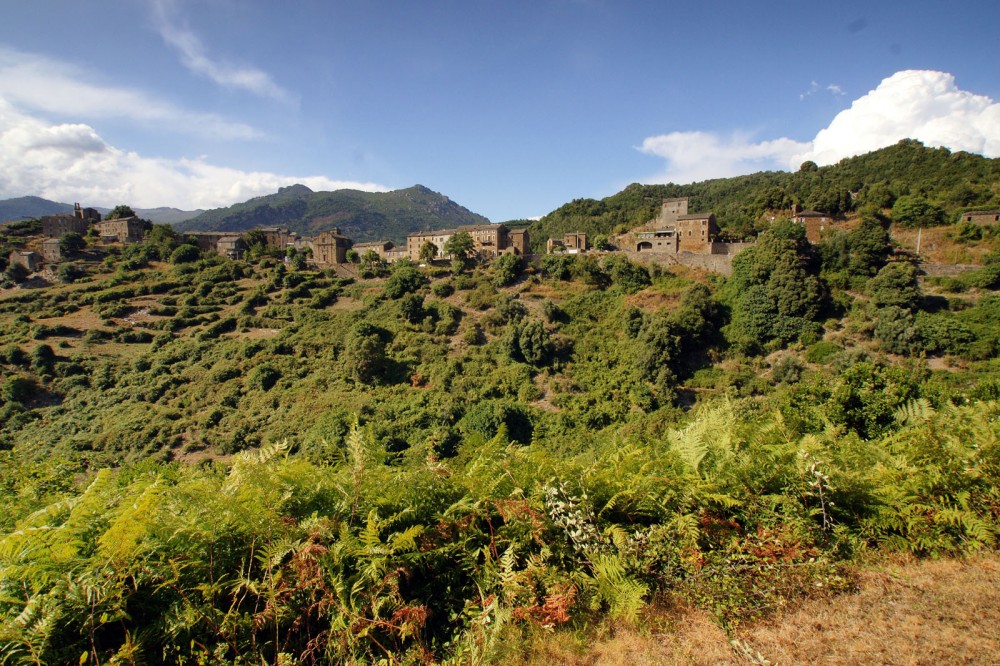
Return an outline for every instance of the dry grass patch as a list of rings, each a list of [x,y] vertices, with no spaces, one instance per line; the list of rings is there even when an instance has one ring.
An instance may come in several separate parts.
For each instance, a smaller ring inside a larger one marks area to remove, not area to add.
[[[861,664],[937,665],[942,664],[996,664],[1000,659],[1000,554],[991,554],[963,560],[914,561],[904,560],[861,573],[859,592],[831,598],[808,600],[785,613],[746,627],[729,636],[707,613],[686,606],[649,610],[645,621],[637,628],[603,628],[588,634],[590,639],[564,631],[538,638],[529,646],[521,663],[530,666],[561,664],[584,666],[639,664],[731,665],[766,664],[786,666],[800,664],[848,665]]]

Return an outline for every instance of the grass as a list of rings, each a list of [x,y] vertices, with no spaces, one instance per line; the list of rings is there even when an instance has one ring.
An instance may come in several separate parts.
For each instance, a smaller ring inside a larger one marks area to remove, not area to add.
[[[832,664],[996,664],[1000,652],[1000,556],[995,553],[966,559],[898,560],[861,573],[859,591],[829,599],[810,600],[780,615],[747,627],[730,636],[705,613],[681,605],[652,611],[641,628],[602,628],[587,635],[560,633],[538,636],[521,663],[525,666],[540,666],[557,663],[578,666],[630,664]]]

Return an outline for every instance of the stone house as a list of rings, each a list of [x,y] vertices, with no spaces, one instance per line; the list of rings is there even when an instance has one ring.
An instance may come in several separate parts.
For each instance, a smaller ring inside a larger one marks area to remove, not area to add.
[[[31,251],[23,251],[13,250],[8,257],[8,263],[11,265],[21,265],[30,272],[35,272],[41,267],[41,258],[38,253]]]
[[[440,259],[446,258],[445,245],[451,237],[455,234],[456,230],[452,229],[447,229],[443,230],[429,231],[411,233],[407,236],[406,257],[415,262],[420,261],[420,252],[425,243],[430,242],[435,246],[436,250],[435,258]]]
[[[245,250],[245,246],[242,237],[238,235],[234,235],[230,234],[219,238],[215,244],[214,250],[220,255],[232,259],[239,259]]]
[[[570,251],[574,250],[579,251],[586,251],[588,248],[588,243],[587,236],[585,233],[578,232],[574,233],[568,233],[563,236],[563,244],[566,249]]]
[[[458,227],[456,231],[468,233],[473,239],[475,253],[482,258],[489,258],[496,257],[506,249],[509,243],[508,234],[508,228],[502,224],[484,224],[482,225],[466,225]]]
[[[60,238],[68,233],[74,232],[82,235],[87,233],[92,223],[101,221],[101,214],[94,208],[82,208],[79,203],[75,203],[73,214],[60,214],[44,216],[40,219],[42,227],[42,234],[50,238]]]
[[[675,224],[677,243],[677,252],[689,252],[695,254],[712,254],[712,245],[720,231],[713,213],[702,213],[700,214],[689,214],[679,215]]]
[[[978,225],[987,226],[1000,222],[1000,210],[987,210],[983,211],[969,211],[961,214],[959,222],[967,222]]]
[[[516,229],[508,231],[508,245],[505,251],[509,251],[516,255],[525,256],[530,253],[530,241],[527,229]]]
[[[62,242],[57,238],[52,238],[45,240],[42,244],[42,256],[45,263],[59,263],[62,259],[60,244]]]
[[[832,217],[824,213],[812,210],[803,210],[801,211],[793,212],[792,221],[804,227],[806,232],[806,238],[812,243],[817,243],[821,241],[825,231],[829,229],[833,221]]]
[[[97,226],[100,237],[103,242],[137,243],[142,241],[146,227],[146,222],[136,217],[128,217],[98,222]]]
[[[379,257],[383,261],[387,260],[388,253],[394,249],[394,244],[390,241],[379,241],[375,242],[370,242],[353,244],[352,248],[357,252],[359,256],[363,256],[367,251],[374,251]]]
[[[340,234],[339,228],[334,228],[328,231],[321,232],[311,243],[312,253],[312,262],[321,267],[346,263],[346,251],[350,248],[351,240]]]

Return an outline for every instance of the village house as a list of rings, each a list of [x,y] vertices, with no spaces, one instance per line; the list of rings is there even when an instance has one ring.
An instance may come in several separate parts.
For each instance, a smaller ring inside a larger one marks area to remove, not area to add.
[[[102,242],[136,243],[141,242],[145,233],[147,223],[135,216],[102,221],[97,223],[98,232]]]
[[[466,225],[458,227],[456,231],[468,233],[473,238],[475,254],[482,258],[493,258],[502,253],[508,246],[508,228],[502,224],[484,224],[482,225]]]
[[[803,210],[801,211],[793,210],[792,221],[804,227],[806,234],[806,238],[812,243],[817,243],[821,241],[825,232],[829,229],[833,220],[832,217],[824,213],[812,210]]]
[[[61,262],[62,258],[60,243],[61,243],[60,239],[54,238],[46,239],[42,244],[42,255],[44,262],[48,264]]]
[[[516,255],[525,256],[530,253],[530,239],[527,229],[515,229],[508,232],[508,245],[505,251],[509,251]]]
[[[37,271],[41,265],[41,258],[38,253],[31,251],[23,251],[13,250],[8,257],[8,263],[11,265],[19,265],[31,272]]]
[[[687,214],[678,216],[675,227],[677,242],[677,252],[688,252],[694,254],[712,254],[712,245],[720,231],[713,213],[704,213],[702,214]]]
[[[42,234],[50,238],[61,238],[69,233],[86,234],[93,222],[98,222],[102,219],[100,213],[92,208],[82,208],[79,203],[75,203],[73,214],[61,214],[44,216],[40,219],[42,227]]]
[[[367,252],[372,251],[376,253],[382,261],[387,260],[388,253],[394,249],[394,244],[390,241],[378,241],[376,242],[357,243],[352,246],[359,256],[363,256]]]
[[[346,253],[351,245],[351,241],[340,233],[339,228],[334,228],[328,231],[321,232],[311,243],[312,255],[312,262],[320,267],[342,264],[346,262]]]
[[[546,245],[546,253],[551,254],[554,252],[564,252],[572,254],[586,251],[588,247],[587,236],[585,233],[577,232],[564,234],[563,239],[548,239]]]
[[[961,214],[959,222],[967,222],[978,225],[987,226],[1000,222],[1000,210],[987,210],[983,211],[969,211]]]
[[[431,242],[436,248],[435,259],[441,259],[446,258],[445,245],[451,237],[455,234],[456,230],[452,229],[447,229],[443,230],[429,231],[410,233],[407,238],[406,257],[415,262],[419,261],[421,250],[426,242]]]

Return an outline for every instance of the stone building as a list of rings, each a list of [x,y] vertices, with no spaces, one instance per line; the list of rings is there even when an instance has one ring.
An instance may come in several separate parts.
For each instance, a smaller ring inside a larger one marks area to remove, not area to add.
[[[960,222],[968,222],[979,225],[986,226],[1000,222],[1000,210],[987,210],[983,211],[970,211],[963,213],[960,217]]]
[[[79,203],[75,203],[73,214],[61,214],[44,216],[40,219],[42,226],[42,234],[50,238],[60,238],[68,233],[74,232],[82,235],[87,233],[92,223],[101,221],[101,214],[94,208],[82,208]]]
[[[563,238],[563,244],[566,249],[570,251],[574,250],[579,251],[586,251],[588,248],[588,242],[587,235],[584,233],[578,232],[565,234]]]
[[[806,234],[806,238],[812,243],[817,243],[821,241],[825,232],[830,228],[833,221],[832,217],[824,213],[812,210],[803,210],[801,211],[793,211],[792,221],[804,227]]]
[[[420,261],[420,252],[425,243],[430,242],[435,246],[436,250],[435,258],[440,259],[446,258],[445,245],[451,237],[455,234],[456,230],[452,229],[447,229],[443,230],[429,231],[410,233],[407,238],[406,257],[415,262]]]
[[[223,236],[216,241],[214,249],[219,255],[227,257],[231,259],[241,259],[245,250],[245,245],[241,236],[232,234]]]
[[[45,263],[59,263],[62,259],[61,249],[60,245],[61,241],[57,238],[52,238],[45,240],[42,244],[42,256]]]
[[[102,221],[96,224],[101,240],[105,242],[136,243],[141,242],[145,233],[147,223],[137,217],[129,217]]]
[[[527,229],[517,229],[508,231],[508,247],[504,250],[520,256],[525,256],[530,253],[530,241]]]
[[[311,244],[312,252],[312,262],[321,267],[346,263],[346,252],[351,246],[351,240],[340,234],[339,228],[334,228],[328,231],[324,231],[314,238]]]
[[[351,246],[357,252],[359,256],[363,256],[366,252],[371,251],[375,252],[379,257],[383,261],[387,260],[388,255],[395,247],[391,241],[376,241],[378,242],[356,243]]]
[[[679,218],[681,216],[688,214],[689,199],[686,196],[681,198],[667,198],[663,200],[660,214],[657,221],[658,228],[672,228]]]
[[[712,245],[719,233],[719,229],[713,213],[704,213],[702,214],[689,214],[679,215],[675,224],[677,243],[677,252],[689,252],[695,254],[712,254]]]
[[[11,265],[21,265],[30,272],[35,272],[41,267],[41,258],[38,253],[31,251],[23,251],[13,250],[8,257],[8,263]]]
[[[473,239],[475,253],[481,258],[493,258],[502,253],[509,246],[508,228],[502,224],[485,224],[481,225],[462,225],[455,231],[468,233]]]

